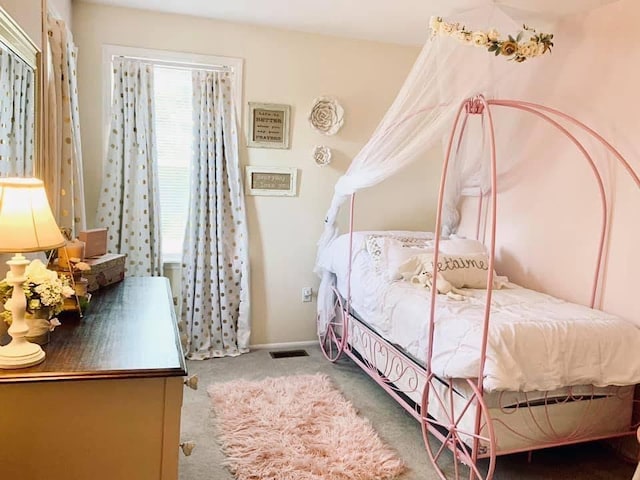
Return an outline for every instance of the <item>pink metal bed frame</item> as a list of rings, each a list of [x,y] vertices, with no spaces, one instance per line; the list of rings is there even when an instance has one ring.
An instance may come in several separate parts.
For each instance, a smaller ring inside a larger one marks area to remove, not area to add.
[[[601,439],[635,435],[637,424],[631,426],[628,431],[604,435],[591,432],[579,421],[568,435],[556,432],[548,409],[556,404],[576,400],[589,402],[586,412],[590,415],[598,415],[597,396],[592,388],[591,393],[575,392],[570,387],[566,396],[562,399],[545,394],[542,400],[544,413],[542,421],[531,412],[530,418],[545,439],[521,449],[501,450],[497,448],[494,423],[484,398],[483,384],[491,306],[495,251],[497,199],[497,178],[495,134],[491,107],[503,107],[520,110],[534,115],[548,122],[566,136],[583,155],[593,174],[598,187],[602,209],[598,251],[590,301],[590,307],[595,309],[597,294],[600,284],[608,222],[608,202],[601,173],[590,154],[580,141],[554,117],[569,122],[600,142],[618,161],[640,190],[640,178],[631,166],[615,148],[598,133],[573,117],[554,109],[534,103],[511,100],[487,100],[482,95],[463,101],[457,112],[448,142],[439,189],[436,223],[434,265],[438,262],[443,202],[448,170],[456,134],[460,143],[469,115],[484,115],[487,120],[490,145],[490,213],[489,264],[480,361],[477,379],[457,379],[465,382],[472,393],[465,400],[464,405],[456,407],[453,397],[457,395],[453,379],[439,378],[434,375],[431,364],[434,339],[436,303],[438,299],[436,286],[437,276],[433,277],[429,318],[429,333],[426,366],[422,367],[353,316],[350,309],[355,195],[351,195],[349,229],[349,260],[345,301],[334,287],[336,315],[329,323],[320,338],[320,344],[327,359],[334,363],[344,352],[421,423],[426,450],[440,478],[463,478],[487,480],[493,478],[496,456],[513,453],[576,443]],[[499,404],[501,413],[509,414],[521,408],[531,408],[534,403],[524,394],[524,402],[505,407],[502,391]],[[408,393],[418,393],[422,383],[421,405],[412,405],[405,400]],[[531,437],[510,427],[504,420],[497,419],[501,426],[518,437],[534,441]],[[470,412],[475,418],[473,430],[461,428],[461,419]],[[484,193],[479,196],[478,219],[475,235],[479,236],[484,197]],[[446,413],[446,418],[435,419],[429,413],[431,404]],[[359,344],[359,352],[352,347],[350,337]],[[429,438],[429,433],[440,443],[434,447]],[[383,359],[374,364],[371,360],[376,357]],[[538,396],[535,403],[538,408],[541,402]],[[610,387],[614,393],[618,391],[618,387]],[[448,450],[451,455],[442,455]]]

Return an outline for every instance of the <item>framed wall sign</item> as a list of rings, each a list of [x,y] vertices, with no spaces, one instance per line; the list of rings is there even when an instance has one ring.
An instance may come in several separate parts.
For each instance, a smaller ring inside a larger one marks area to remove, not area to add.
[[[288,167],[268,167],[246,166],[246,191],[248,195],[288,196],[296,196],[297,192],[297,169]]]
[[[249,102],[248,127],[248,139],[247,143],[248,147],[274,148],[286,149],[289,148],[289,131],[290,105],[258,103]]]

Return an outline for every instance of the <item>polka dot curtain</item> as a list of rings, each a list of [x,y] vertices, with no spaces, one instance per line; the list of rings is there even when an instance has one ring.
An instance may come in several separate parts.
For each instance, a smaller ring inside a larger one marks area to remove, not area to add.
[[[185,239],[182,269],[182,309],[181,320],[187,334],[186,354],[188,359],[201,359],[237,355],[248,351],[250,330],[249,323],[249,278],[246,218],[239,163],[237,122],[232,92],[232,73],[228,71],[193,71],[194,137],[194,162],[191,176],[189,217]]]
[[[160,223],[158,208],[159,203],[155,145],[153,125],[153,66],[135,59],[113,58],[113,88],[110,129],[107,155],[97,214],[97,225],[108,227],[108,250],[113,253],[127,253],[126,272],[127,276],[161,276]]]
[[[49,15],[47,19],[48,33],[48,46],[49,76],[46,87],[47,93],[46,97],[47,105],[46,160],[44,170],[44,176],[48,189],[51,206],[59,226],[69,230],[73,237],[86,228],[86,221],[83,170],[81,149],[77,81],[77,51],[70,32],[64,22]]]
[[[34,75],[30,67],[12,52],[4,49],[0,49],[0,176],[33,176],[34,149],[35,91]]]

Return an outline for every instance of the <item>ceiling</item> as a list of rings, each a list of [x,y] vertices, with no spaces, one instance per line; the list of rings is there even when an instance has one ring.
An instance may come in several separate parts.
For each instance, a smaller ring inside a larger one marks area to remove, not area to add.
[[[506,9],[511,15],[524,22],[532,19],[550,22],[562,16],[583,12],[617,0],[318,0],[79,0],[85,2],[205,17],[227,21],[274,27],[284,29],[403,44],[420,45],[424,43],[429,18],[433,15],[445,16],[463,10],[489,4],[496,4]]]

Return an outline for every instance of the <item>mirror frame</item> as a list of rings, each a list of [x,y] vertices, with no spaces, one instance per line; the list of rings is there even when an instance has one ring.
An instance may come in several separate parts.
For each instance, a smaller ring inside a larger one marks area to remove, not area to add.
[[[41,78],[41,61],[42,55],[40,50],[26,33],[4,9],[0,6],[0,41],[10,50],[18,56],[34,70],[35,91],[34,120],[34,156],[32,176],[43,179],[44,172],[41,140],[42,136],[41,128],[42,122],[42,114],[41,107],[42,103]]]

